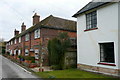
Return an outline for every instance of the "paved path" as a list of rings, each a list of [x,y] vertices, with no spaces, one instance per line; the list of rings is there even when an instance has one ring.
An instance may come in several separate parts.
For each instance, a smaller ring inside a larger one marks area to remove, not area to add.
[[[8,59],[0,55],[0,71],[2,71],[2,78],[38,78],[36,76],[32,75],[32,73],[19,66],[19,65],[16,64]],[[2,66],[2,68],[1,67]],[[1,69],[3,69],[1,70]],[[39,79],[39,80],[41,80]],[[2,58],[2,59],[1,59]],[[1,75],[0,75],[1,76]],[[12,79],[11,80],[12,80]],[[36,80],[36,79],[35,79]]]

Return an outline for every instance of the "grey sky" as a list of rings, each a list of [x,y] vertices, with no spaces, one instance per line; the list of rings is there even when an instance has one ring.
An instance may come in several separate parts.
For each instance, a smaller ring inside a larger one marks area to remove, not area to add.
[[[27,28],[31,27],[32,25],[32,17],[34,13],[33,12],[33,11],[37,12],[40,16],[40,18],[41,20],[52,14],[54,16],[55,16],[67,19],[76,20],[75,18],[72,18],[72,15],[75,14],[75,13],[89,2],[92,0],[0,0],[0,17],[1,15],[0,20],[0,38],[5,38],[3,39],[7,40],[11,39],[14,35],[14,30],[16,29],[20,31],[21,29],[21,25],[23,21],[26,24]]]

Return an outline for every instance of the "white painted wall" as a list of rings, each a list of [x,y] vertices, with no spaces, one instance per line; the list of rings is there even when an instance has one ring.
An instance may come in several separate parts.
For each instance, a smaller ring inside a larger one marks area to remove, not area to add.
[[[119,55],[118,53],[118,58],[119,70],[120,68],[120,3],[119,1],[118,10],[119,11],[118,14],[119,14],[118,19],[119,17],[118,22],[118,27],[119,25],[118,30],[119,30],[118,33],[119,31],[118,38],[119,38],[118,41],[119,45],[118,43],[119,47],[118,45],[118,51]]]
[[[85,15],[80,15],[82,16],[77,17],[77,35],[78,53],[77,51],[78,56],[77,60],[78,62],[76,63],[81,64],[85,64],[93,66],[98,66],[102,67],[118,69],[118,5],[119,4],[115,3],[114,4],[107,6],[98,10],[97,11],[97,25],[98,29],[96,30],[88,31],[84,32],[84,31],[86,28],[86,19]],[[105,42],[114,42],[115,44],[115,62],[116,66],[114,67],[112,66],[100,65],[96,64],[99,63],[100,59],[100,55],[99,44],[97,43],[102,43]]]

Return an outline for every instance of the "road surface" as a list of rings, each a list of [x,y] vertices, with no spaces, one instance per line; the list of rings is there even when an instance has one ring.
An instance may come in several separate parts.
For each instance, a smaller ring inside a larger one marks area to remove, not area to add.
[[[36,80],[35,78],[38,78],[35,76],[32,73],[26,70],[25,69],[14,63],[15,63],[9,60],[10,60],[0,55],[0,72],[2,71],[2,78],[32,78],[31,80],[35,79]],[[40,79],[37,79],[37,80],[40,80]],[[1,76],[1,73],[0,76]],[[2,67],[2,68],[1,68]],[[1,69],[2,69],[2,70]],[[12,79],[11,79],[12,80]],[[22,80],[22,79],[21,79]]]

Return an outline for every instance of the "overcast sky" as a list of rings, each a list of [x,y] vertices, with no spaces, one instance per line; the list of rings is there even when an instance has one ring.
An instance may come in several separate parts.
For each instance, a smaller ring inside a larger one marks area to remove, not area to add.
[[[21,25],[23,21],[27,27],[28,28],[32,26],[32,17],[34,13],[34,11],[40,15],[40,19],[42,20],[48,16],[52,14],[54,16],[63,18],[73,20],[77,20],[71,16],[74,14],[89,2],[92,0],[0,0],[0,38],[4,38],[6,42],[7,41],[10,40],[14,35],[14,30],[16,29],[20,31],[21,31]]]

